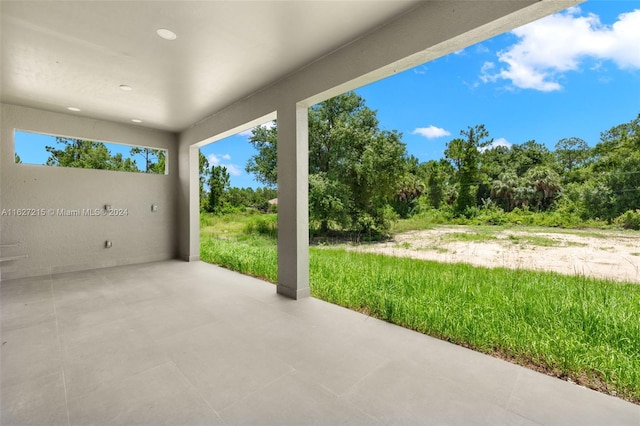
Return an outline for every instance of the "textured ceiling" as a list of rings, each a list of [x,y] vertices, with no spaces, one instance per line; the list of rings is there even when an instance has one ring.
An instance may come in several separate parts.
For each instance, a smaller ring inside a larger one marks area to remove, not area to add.
[[[131,119],[143,120],[140,125],[178,132],[224,107],[263,88],[408,11],[418,1],[74,1],[4,1],[0,2],[1,24],[1,102],[53,111],[68,112],[67,107],[79,108],[77,115],[131,123]],[[163,40],[155,33],[158,28],[168,28],[177,34],[177,40]],[[121,85],[131,86],[131,91],[120,90]]]

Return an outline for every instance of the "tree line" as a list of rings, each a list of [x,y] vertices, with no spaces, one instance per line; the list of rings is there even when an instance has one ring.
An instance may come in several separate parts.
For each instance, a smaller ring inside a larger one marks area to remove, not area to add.
[[[166,154],[164,150],[141,147],[130,147],[129,156],[125,158],[122,153],[112,154],[105,143],[74,138],[56,137],[57,146],[46,146],[45,148],[49,155],[44,165],[52,166],[82,168],[106,170],[149,173],[156,174],[165,174]],[[139,168],[133,157],[137,155],[143,159],[143,169]],[[16,152],[15,157],[15,163],[23,163],[20,157]]]
[[[199,182],[200,194],[200,208],[201,212],[207,212],[217,214],[253,209],[264,212],[274,211],[278,208],[276,204],[270,204],[270,201],[277,198],[277,189],[264,187],[255,189],[249,187],[245,188],[230,187],[230,177],[226,168],[221,165],[211,165],[205,155],[199,152],[199,164],[200,178]]]
[[[584,140],[574,137],[558,140],[553,151],[533,140],[511,146],[493,146],[488,132],[482,124],[461,131],[461,137],[448,142],[444,159],[418,164],[410,171],[422,184],[420,193],[412,201],[419,204],[422,200],[434,209],[451,207],[453,216],[473,217],[478,214],[480,208],[509,212],[519,209],[540,212],[553,212],[584,221],[599,220],[611,223],[622,216],[640,215],[640,116],[601,133],[600,141],[592,148]]]
[[[481,124],[462,129],[459,136],[447,142],[444,158],[422,162],[408,154],[400,132],[381,130],[375,112],[366,106],[364,99],[353,92],[349,92],[311,107],[309,111],[309,213],[311,225],[319,232],[346,231],[361,233],[386,233],[394,219],[436,212],[450,219],[470,219],[490,211],[494,219],[505,213],[527,212],[554,213],[559,219],[557,224],[585,222],[590,220],[612,222],[626,215],[626,224],[640,222],[640,115],[634,119],[602,132],[600,140],[593,148],[580,138],[571,137],[558,140],[553,151],[534,140],[508,146],[496,145],[485,126]],[[246,169],[261,183],[274,189],[277,182],[277,127],[255,127],[249,141],[258,151],[248,162]]]
[[[626,227],[640,228],[640,116],[602,132],[598,143],[591,148],[583,139],[572,137],[559,140],[553,150],[533,140],[507,147],[495,144],[484,124],[470,126],[447,143],[443,159],[422,162],[407,153],[401,133],[381,129],[375,112],[366,106],[365,100],[352,91],[315,105],[309,109],[309,214],[311,226],[320,233],[345,232],[385,234],[395,219],[423,215],[438,215],[450,220],[481,217],[499,223],[503,214],[530,212],[554,214],[558,225],[594,221],[617,222]],[[222,166],[210,165],[204,155],[200,154],[200,196],[202,210],[217,213],[237,209],[276,210],[269,201],[277,198],[277,130],[275,126],[255,128],[249,140],[256,150],[245,167],[265,188],[230,188],[229,172]],[[166,152],[162,150],[130,146],[129,157],[111,153],[105,143],[80,139],[56,137],[57,146],[47,146],[47,165],[165,174]],[[134,159],[136,155],[143,161],[140,168]],[[16,152],[14,161],[22,162]]]

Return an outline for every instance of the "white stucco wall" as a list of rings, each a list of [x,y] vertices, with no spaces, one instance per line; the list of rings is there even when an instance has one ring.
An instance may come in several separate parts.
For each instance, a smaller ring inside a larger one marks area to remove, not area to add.
[[[26,258],[0,262],[0,279],[6,279],[169,259],[177,256],[177,198],[178,166],[177,140],[174,134],[134,126],[76,117],[72,115],[47,112],[3,104],[1,112],[0,157],[0,210],[24,208],[46,209],[48,215],[18,217],[6,214],[0,217],[0,257],[5,258],[27,254]],[[168,175],[163,175],[14,164],[13,129],[149,147],[167,149]],[[107,203],[115,209],[127,209],[126,216],[61,216],[51,213],[50,209],[102,209]],[[112,248],[105,248],[105,240],[112,240]],[[158,205],[158,212],[151,212],[151,205]],[[20,243],[14,247],[5,246],[14,243]]]

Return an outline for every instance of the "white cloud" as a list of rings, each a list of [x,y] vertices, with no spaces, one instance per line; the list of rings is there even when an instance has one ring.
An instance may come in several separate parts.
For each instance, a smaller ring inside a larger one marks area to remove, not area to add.
[[[495,139],[489,146],[492,148],[496,148],[495,147],[501,146],[505,147],[510,148],[512,147],[512,143],[511,143],[504,138],[497,138],[499,139]]]
[[[483,152],[489,149],[495,148],[500,146],[508,148],[511,148],[513,144],[504,138],[497,138],[499,139],[494,139],[492,143],[482,148],[480,148],[480,151]]]
[[[242,174],[242,171],[239,166],[238,166],[234,164],[223,164],[224,168],[225,166],[230,175],[234,176],[238,176]]]
[[[207,156],[207,161],[208,159],[209,164],[218,165],[220,161],[218,157],[214,154],[211,154]]]
[[[480,43],[476,45],[475,49],[476,53],[481,54],[485,54],[490,52],[490,49],[483,44],[481,43]]]
[[[417,128],[413,130],[412,134],[416,134],[420,135],[429,139],[437,138],[445,136],[449,136],[451,133],[444,129],[431,125],[423,128]]]
[[[207,158],[210,164],[216,166],[222,166],[226,168],[230,175],[237,176],[242,175],[242,169],[236,164],[222,162],[231,160],[231,156],[228,154],[217,155],[212,153],[213,154],[209,154]]]
[[[640,69],[640,49],[637,44],[640,39],[640,9],[620,15],[612,26],[604,26],[597,15],[580,16],[580,8],[574,7],[519,28],[511,32],[519,38],[518,42],[497,53],[500,66],[488,61],[483,65],[480,78],[484,83],[507,79],[514,87],[544,91],[553,91],[562,89],[559,79],[564,72],[580,70],[581,62],[588,58],[600,61],[611,61],[622,69]]]
[[[226,160],[227,161],[231,159],[230,155],[228,154],[217,155],[212,153],[207,158],[210,164],[215,165],[217,165],[216,166],[220,164],[222,160]]]

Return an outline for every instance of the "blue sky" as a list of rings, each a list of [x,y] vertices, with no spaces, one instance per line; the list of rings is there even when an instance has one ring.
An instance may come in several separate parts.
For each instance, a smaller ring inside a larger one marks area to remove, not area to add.
[[[456,137],[469,126],[484,124],[495,142],[506,145],[534,140],[552,149],[559,139],[575,136],[584,139],[591,147],[599,141],[600,133],[616,125],[630,121],[640,113],[640,0],[592,0],[573,8],[356,90],[377,113],[381,128],[401,131],[408,152],[422,161],[441,158],[447,142]],[[213,164],[225,165],[230,172],[232,187],[260,186],[244,169],[247,161],[255,152],[248,142],[249,131],[200,148]],[[25,156],[18,145],[18,152],[25,161]]]
[[[616,125],[630,121],[640,113],[640,1],[607,0],[586,2],[580,6],[544,19],[391,77],[356,90],[377,113],[381,128],[401,131],[409,153],[422,161],[441,158],[447,142],[469,126],[483,123],[496,143],[520,144],[532,139],[553,149],[558,140],[567,137],[580,137],[593,146],[599,141],[600,133]],[[238,187],[259,186],[244,170],[248,158],[255,153],[246,132],[203,147],[202,151],[213,163],[226,165],[231,175],[231,184]]]

